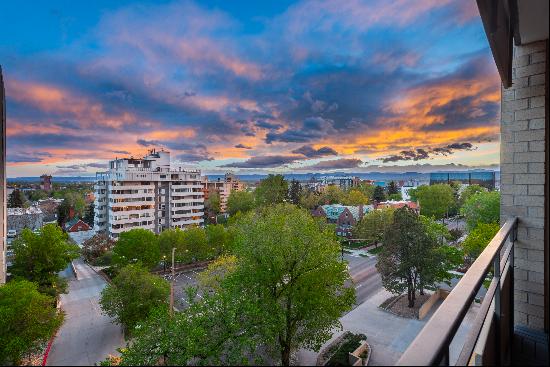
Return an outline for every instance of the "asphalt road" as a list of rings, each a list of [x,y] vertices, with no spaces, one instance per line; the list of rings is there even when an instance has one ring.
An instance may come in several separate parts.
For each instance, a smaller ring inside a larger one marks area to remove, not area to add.
[[[375,266],[377,261],[375,257],[370,257],[354,256],[345,254],[344,259],[348,262],[349,272],[351,277],[355,285],[356,291],[356,306],[360,305],[373,295],[382,289],[381,277],[379,275]]]
[[[382,289],[381,279],[376,269],[376,257],[364,257],[345,254],[344,258],[348,263],[350,275],[353,280],[356,290],[356,306],[359,305]],[[177,309],[182,309],[188,306],[187,297],[185,293],[184,288],[191,286],[196,286],[197,282],[196,278],[200,271],[192,270],[176,274],[175,291],[175,305]],[[170,276],[168,273],[165,279],[170,280]],[[201,298],[200,292],[196,297]]]
[[[76,279],[70,270],[62,271],[62,276],[67,277],[69,281],[69,290],[68,294],[61,295],[61,307],[65,313],[65,320],[53,342],[46,365],[53,366],[92,365],[103,360],[110,354],[118,354],[115,349],[125,345],[121,328],[111,322],[110,318],[102,314],[98,303],[101,290],[105,287],[106,283],[104,279],[96,273],[80,259],[74,261],[77,277]]]

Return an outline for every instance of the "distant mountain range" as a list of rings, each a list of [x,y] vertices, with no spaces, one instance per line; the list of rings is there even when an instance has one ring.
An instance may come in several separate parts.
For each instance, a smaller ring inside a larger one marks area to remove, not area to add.
[[[366,173],[362,172],[356,173],[351,173],[334,172],[330,173],[295,173],[283,174],[288,181],[294,179],[300,181],[306,181],[312,178],[319,178],[328,176],[349,177],[358,177],[362,179],[368,179],[377,181],[406,180],[429,181],[429,173],[409,172],[370,172]],[[94,182],[95,176],[53,176],[52,181],[58,183]],[[265,178],[268,174],[236,174],[242,181],[255,182]],[[8,178],[8,182],[40,182],[40,177],[18,177],[16,178]],[[210,180],[223,179],[224,175],[207,175]],[[477,170],[461,171],[462,172],[469,172],[490,171],[492,170],[475,169]],[[500,172],[495,169],[497,181],[500,177]]]

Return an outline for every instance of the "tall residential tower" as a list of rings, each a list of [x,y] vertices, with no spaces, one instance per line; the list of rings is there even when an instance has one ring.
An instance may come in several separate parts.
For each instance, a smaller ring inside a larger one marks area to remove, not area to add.
[[[170,165],[170,152],[150,150],[145,157],[139,159],[129,158],[111,160],[108,172],[100,172],[96,173],[95,194],[95,230],[104,231],[110,236],[116,238],[122,232],[135,228],[145,228],[157,233],[167,228],[183,228],[193,225],[202,225],[204,212],[204,194],[202,190],[201,175],[200,170],[190,170]]]

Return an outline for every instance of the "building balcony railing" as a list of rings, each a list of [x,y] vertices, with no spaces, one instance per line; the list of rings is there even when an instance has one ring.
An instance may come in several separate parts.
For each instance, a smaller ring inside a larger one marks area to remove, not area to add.
[[[509,364],[511,360],[511,352],[514,330],[513,313],[514,291],[514,246],[517,236],[518,218],[512,218],[507,221],[472,265],[400,358],[397,365],[492,365]],[[450,345],[454,338],[477,294],[489,275],[491,281],[472,326],[459,353],[451,356]]]

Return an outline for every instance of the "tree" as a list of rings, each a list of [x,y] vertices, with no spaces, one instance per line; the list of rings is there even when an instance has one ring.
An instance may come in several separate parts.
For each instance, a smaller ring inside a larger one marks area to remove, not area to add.
[[[122,268],[118,274],[108,286],[101,291],[100,305],[103,312],[107,315],[115,319],[115,322],[123,326],[125,330],[130,333],[138,322],[147,319],[152,310],[163,307],[168,312],[168,297],[170,293],[170,287],[168,282],[162,278],[158,276],[150,274],[148,270],[138,265],[133,264]]]
[[[464,215],[468,229],[470,230],[476,227],[480,223],[499,223],[500,219],[500,193],[497,191],[493,191],[489,192],[479,192],[469,197],[461,208],[461,214]]]
[[[187,251],[188,260],[193,261],[199,261],[206,260],[214,256],[215,249],[208,246],[208,241],[207,237],[206,232],[203,228],[197,226],[193,226],[183,231],[183,243]]]
[[[471,261],[475,260],[483,251],[489,243],[499,230],[500,228],[499,224],[495,223],[479,223],[468,235],[464,241],[462,245],[465,253]]]
[[[366,183],[360,183],[360,185],[356,188],[359,190],[367,197],[368,202],[372,202],[373,200],[374,193],[375,189],[376,186]]]
[[[437,245],[436,241],[427,233],[418,214],[405,206],[394,212],[392,225],[385,233],[383,241],[384,245],[378,257],[377,269],[381,276],[383,286],[392,293],[400,294],[407,289],[408,307],[414,307],[416,296],[416,291],[420,288],[428,286],[421,279],[423,270],[427,269],[434,260],[433,252]]]
[[[380,186],[375,186],[374,192],[373,193],[372,200],[376,202],[381,202],[385,201],[385,196],[384,189]]]
[[[478,193],[483,192],[487,192],[488,190],[484,187],[477,184],[467,186],[460,194],[459,199],[459,206],[462,207],[470,197]]]
[[[454,201],[453,190],[448,184],[436,184],[434,185],[424,185],[420,186],[416,189],[415,194],[420,206],[421,214],[438,219],[444,218],[447,214]]]
[[[178,228],[174,228],[172,229],[166,229],[161,232],[158,237],[158,241],[160,253],[161,257],[166,261],[171,261],[172,251],[173,248],[176,248],[175,257],[176,261],[181,262],[186,262],[190,261],[190,256],[184,240],[184,231]]]
[[[344,193],[339,186],[335,185],[329,185],[327,186],[326,186],[323,192],[322,191],[320,202],[323,204],[335,204],[342,203],[342,202],[344,198]]]
[[[306,209],[310,210],[314,209],[321,204],[321,196],[311,191],[304,191],[301,198],[300,199],[300,206]]]
[[[56,311],[54,298],[40,293],[37,288],[37,284],[24,280],[12,281],[0,287],[0,365],[19,365],[24,357],[40,351],[43,343],[47,341],[61,324],[63,319],[63,314]]]
[[[161,258],[159,245],[155,234],[148,230],[140,228],[136,228],[120,234],[119,238],[113,249],[113,264],[117,265],[119,268],[131,264],[137,263],[149,269],[151,269],[157,265]]]
[[[282,175],[277,175],[269,174],[265,179],[261,180],[258,186],[255,191],[256,202],[260,205],[273,205],[284,202],[288,196],[288,183]]]
[[[340,261],[340,246],[333,233],[325,227],[320,227],[308,212],[291,205],[278,205],[253,214],[249,214],[238,223],[235,252],[239,265],[233,274],[226,278],[222,287],[232,295],[231,299],[244,299],[246,303],[252,306],[253,314],[249,315],[241,324],[242,328],[256,330],[264,345],[273,345],[277,350],[282,365],[289,365],[291,352],[301,347],[318,350],[324,342],[331,337],[333,328],[339,325],[339,317],[353,305],[355,299],[353,287],[344,287],[345,282],[349,280],[346,264]]]
[[[213,249],[213,255],[218,256],[228,250],[231,241],[230,234],[223,225],[208,225],[206,228],[206,234],[208,246],[209,248]]]
[[[212,217],[216,218],[218,214],[219,214],[221,210],[220,201],[220,195],[218,191],[219,190],[210,190],[208,194],[208,198],[205,202],[205,207],[207,211],[209,218]]]
[[[393,181],[390,181],[387,188],[387,192],[388,196],[394,195],[400,193],[400,192],[399,188],[398,188],[396,183],[392,180]]]
[[[89,262],[93,262],[94,261],[106,253],[112,250],[116,242],[110,238],[104,233],[97,233],[92,237],[83,242],[82,249],[82,254],[85,260]]]
[[[388,195],[388,200],[397,201],[399,201],[403,200],[402,195],[399,191],[398,193],[394,194]]]
[[[255,207],[255,201],[254,194],[250,192],[246,191],[231,191],[231,192],[228,198],[227,205],[227,209],[228,213],[232,216],[239,212],[243,212],[243,213],[247,212],[251,210]]]
[[[39,189],[35,190],[28,191],[26,194],[28,199],[29,200],[34,202],[36,201],[48,198],[48,193],[43,190]]]
[[[356,224],[352,231],[353,237],[359,239],[364,239],[369,245],[382,243],[386,231],[393,224],[393,214],[395,210],[391,208],[385,208],[383,209],[375,210],[368,213]]]
[[[368,199],[361,191],[356,189],[353,189],[348,192],[343,201],[344,205],[350,205],[355,206],[367,204],[368,200]]]
[[[25,207],[26,199],[23,193],[19,189],[15,189],[10,195],[8,199],[7,207],[10,208],[21,208]]]
[[[207,291],[220,291],[222,282],[227,276],[234,273],[237,267],[237,259],[233,254],[228,256],[221,256],[210,264],[207,269],[199,274],[198,278],[198,282],[201,288]]]
[[[56,296],[58,294],[64,291],[63,286],[58,275],[59,272],[65,269],[72,260],[80,256],[80,250],[78,246],[68,242],[68,237],[56,224],[48,224],[41,228],[40,233],[34,233],[28,229],[23,230],[21,234],[12,244],[14,256],[10,271],[15,278],[28,280],[37,283],[41,292]]]
[[[94,226],[95,210],[95,204],[92,202],[87,206],[83,220],[85,222],[92,227]]]
[[[289,193],[289,199],[291,203],[295,205],[299,205],[302,195],[302,190],[303,192],[302,186],[299,181],[293,179],[290,186]]]
[[[70,210],[70,205],[68,201],[67,200],[63,200],[57,209],[57,219],[58,225],[62,228],[63,228],[66,222],[70,220],[69,216]]]

